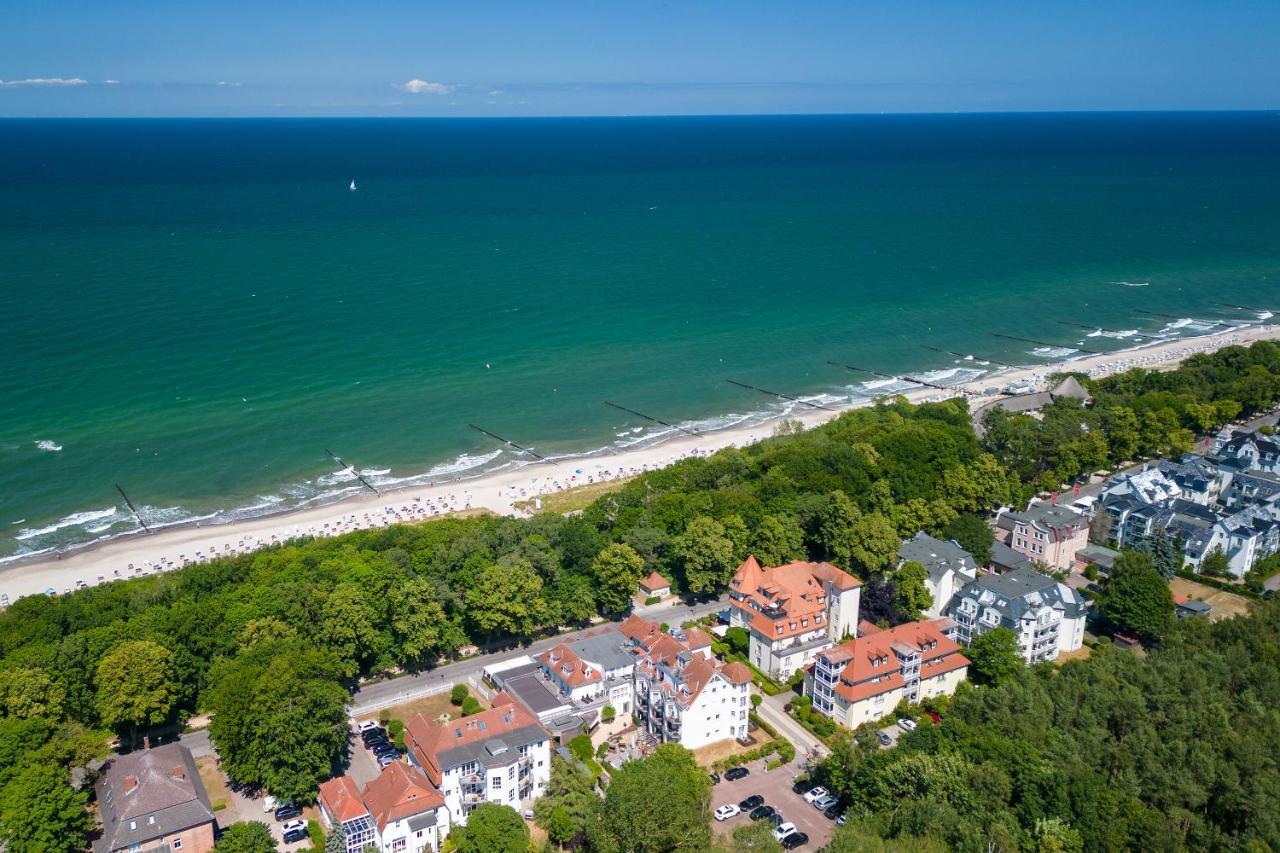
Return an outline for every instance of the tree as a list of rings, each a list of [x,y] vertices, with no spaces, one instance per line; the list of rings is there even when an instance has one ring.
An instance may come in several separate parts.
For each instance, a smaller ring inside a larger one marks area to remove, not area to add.
[[[625,544],[613,544],[601,551],[592,563],[592,572],[595,579],[595,598],[601,608],[607,613],[620,613],[628,609],[644,570],[644,560],[633,548]]]
[[[617,712],[612,704],[606,704],[601,710],[601,718],[603,722],[608,723],[613,722],[616,717]]]
[[[976,512],[988,510],[1008,500],[1009,492],[1006,474],[998,460],[989,453],[982,453],[973,462],[949,469],[943,473],[943,494],[954,509],[964,512]]]
[[[223,831],[214,848],[217,853],[275,853],[278,848],[275,840],[267,824],[259,821],[249,821],[232,824]],[[330,837],[337,837],[341,841],[341,830],[340,825]],[[344,845],[341,853],[346,853]]]
[[[770,821],[753,821],[747,824],[736,827],[731,834],[730,844],[724,849],[730,853],[780,853],[783,849],[778,840],[774,838],[774,824]]]
[[[682,535],[677,539],[676,550],[682,559],[685,573],[685,586],[690,592],[700,595],[715,591],[727,583],[733,571],[737,568],[734,558],[734,546],[720,523],[711,518],[703,516],[690,521]]]
[[[128,728],[131,733],[131,742],[136,742],[137,728],[163,723],[174,705],[175,693],[173,655],[169,650],[150,640],[137,640],[120,643],[103,657],[97,666],[97,709],[103,723],[114,728]]]
[[[61,684],[50,677],[44,669],[36,667],[18,667],[0,671],[0,716],[12,717],[25,719],[34,718],[55,722],[62,719],[66,692]]]
[[[734,626],[726,629],[724,637],[725,641],[735,653],[746,656],[749,652],[750,635],[747,629],[739,626]]]
[[[863,587],[860,602],[860,614],[861,618],[884,627],[900,624],[907,621],[907,616],[900,611],[896,580],[877,573],[870,577]]]
[[[764,566],[775,566],[804,558],[803,531],[794,517],[790,515],[765,515],[755,529],[751,551]]]
[[[974,514],[961,514],[951,521],[941,531],[943,537],[953,540],[971,555],[979,566],[986,566],[991,558],[994,535],[991,528],[983,518]]]
[[[296,631],[287,623],[277,618],[271,617],[251,620],[245,624],[239,635],[238,640],[239,647],[243,649],[260,642],[269,642],[296,637]]]
[[[835,491],[827,496],[827,502],[820,515],[818,527],[818,540],[827,556],[846,568],[852,567],[855,544],[855,528],[862,516],[861,511],[848,495],[841,491]]]
[[[1002,684],[1016,677],[1025,665],[1018,637],[1011,629],[1001,627],[986,632],[973,639],[965,652],[972,665],[971,672],[976,682],[982,684]]]
[[[85,806],[87,796],[74,790],[67,784],[65,768],[50,764],[32,764],[21,770],[0,790],[0,841],[9,853],[51,853],[79,851],[88,848],[88,834],[93,825]]]
[[[449,836],[456,846],[458,853],[527,853],[529,842],[529,830],[521,816],[512,808],[491,803],[483,803],[470,813],[465,826],[455,826]]]
[[[917,618],[933,604],[932,596],[927,587],[928,571],[921,563],[914,561],[907,561],[894,572],[899,607],[903,613],[913,618]]]
[[[469,616],[477,628],[488,635],[526,636],[542,625],[546,614],[542,579],[525,558],[513,557],[484,567],[473,585],[466,593]]]
[[[1224,577],[1228,574],[1230,566],[1228,556],[1220,546],[1215,546],[1202,560],[1200,564],[1200,570],[1203,574],[1213,577]]]
[[[325,842],[324,853],[347,853],[345,831],[341,823],[337,823],[332,828],[330,832],[326,837]]]
[[[435,596],[435,590],[427,579],[414,577],[404,582],[390,603],[391,628],[401,651],[401,660],[407,663],[427,663],[438,655],[441,649],[442,637],[441,626],[447,621],[444,609]]]
[[[318,628],[319,638],[325,647],[337,655],[343,666],[343,674],[350,678],[359,672],[362,664],[367,661],[373,649],[376,638],[376,632],[373,626],[375,616],[360,588],[353,583],[339,583],[326,597],[320,611]]]
[[[546,830],[552,841],[561,845],[580,844],[598,821],[602,804],[600,797],[596,793],[591,775],[574,764],[553,756],[550,778],[546,794],[534,803],[535,821]]]
[[[896,557],[901,541],[896,529],[884,515],[874,512],[863,516],[854,524],[849,542],[849,557],[852,565],[862,568],[864,577],[874,572],[886,570],[893,562]]]
[[[1115,561],[1110,577],[1097,599],[1098,611],[1121,630],[1132,633],[1144,640],[1160,640],[1172,624],[1174,609],[1172,596],[1167,582],[1153,566],[1149,555],[1125,550]]]
[[[606,793],[599,831],[603,844],[634,853],[663,853],[667,851],[703,851],[711,844],[710,813],[710,778],[696,763],[688,750],[676,744],[661,744],[650,757],[625,763],[613,776]]]

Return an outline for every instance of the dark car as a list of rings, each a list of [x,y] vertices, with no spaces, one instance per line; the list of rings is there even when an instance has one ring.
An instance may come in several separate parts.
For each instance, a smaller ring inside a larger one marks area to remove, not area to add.
[[[884,731],[879,731],[877,734],[877,738],[880,744],[886,746],[890,746],[894,743],[892,737]]]
[[[387,733],[380,729],[368,731],[361,734],[361,740],[366,746],[372,743],[380,740],[384,741],[388,739]]]
[[[744,799],[739,803],[739,807],[742,812],[749,812],[765,803],[763,796],[756,794],[748,797]]]
[[[749,775],[749,770],[744,767],[735,767],[728,770],[724,774],[724,779],[731,781],[735,781],[739,779],[744,778]]]
[[[772,806],[766,805],[761,805],[751,810],[749,816],[752,821],[758,821],[767,819],[771,819],[776,815],[776,811]]]
[[[839,804],[834,804],[823,811],[822,813],[827,819],[835,821],[843,811]]]
[[[793,783],[792,788],[793,792],[801,795],[807,792],[812,786],[812,782],[805,777],[801,777]]]
[[[274,812],[274,816],[277,821],[282,821],[299,817],[302,812],[301,808],[291,802],[280,805]]]
[[[371,750],[376,753],[391,751],[394,751],[398,748],[393,744],[386,741],[382,741],[371,746]]]
[[[709,777],[713,785],[718,783],[722,780],[719,774],[714,772],[709,774]]]
[[[805,844],[809,841],[807,834],[800,832],[793,832],[781,839],[780,843],[783,848],[787,850],[794,849]]]
[[[287,832],[281,837],[286,844],[304,840],[310,837],[306,829],[295,829]]]

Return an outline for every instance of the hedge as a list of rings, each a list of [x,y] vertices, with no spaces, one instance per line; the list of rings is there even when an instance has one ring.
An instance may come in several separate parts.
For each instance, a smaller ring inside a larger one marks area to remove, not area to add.
[[[794,760],[796,755],[795,747],[790,741],[784,738],[778,737],[754,749],[715,762],[713,769],[718,772],[734,767],[742,766],[752,761],[765,758],[776,753],[778,757],[765,766],[769,769],[775,769]]]
[[[653,605],[661,602],[662,598],[659,596],[648,596],[644,601],[644,605]]]

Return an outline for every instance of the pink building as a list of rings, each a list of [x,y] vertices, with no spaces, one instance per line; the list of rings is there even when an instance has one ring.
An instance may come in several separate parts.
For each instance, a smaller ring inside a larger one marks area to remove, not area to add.
[[[1072,571],[1078,568],[1076,553],[1088,546],[1088,520],[1068,507],[1039,502],[1023,512],[1004,512],[997,516],[995,527],[996,538],[1032,561],[1059,571]]]

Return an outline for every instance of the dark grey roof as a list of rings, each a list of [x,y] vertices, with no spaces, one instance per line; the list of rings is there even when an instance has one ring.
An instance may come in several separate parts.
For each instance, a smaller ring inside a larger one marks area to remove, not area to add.
[[[1095,544],[1091,544],[1076,552],[1076,557],[1084,562],[1091,563],[1108,570],[1113,566],[1115,559],[1120,556],[1120,552],[1104,546]]]
[[[1059,527],[1082,522],[1082,516],[1077,512],[1067,507],[1046,502],[1040,502],[1021,512],[1007,514],[1016,521],[1021,521],[1042,526]]]
[[[992,544],[991,565],[998,567],[1007,571],[1031,566],[1031,560],[1025,555],[1019,552],[1002,542],[997,541]]]
[[[1198,614],[1206,614],[1212,611],[1212,607],[1206,602],[1194,599],[1191,599],[1177,606],[1179,610],[1189,611]]]
[[[976,573],[977,564],[973,557],[954,540],[940,540],[921,531],[914,537],[905,541],[900,547],[898,555],[902,561],[913,561],[922,564],[928,571],[930,578],[935,584],[939,582],[948,570],[969,575]]]
[[[107,764],[96,788],[104,835],[93,843],[95,851],[120,850],[213,821],[214,817],[208,797],[190,752],[179,744],[175,743],[120,756]]]
[[[498,733],[492,738],[445,749],[446,742],[442,742],[438,754],[438,760],[442,769],[447,769],[475,761],[488,768],[505,766],[519,760],[519,747],[547,740],[547,733],[540,725],[528,725],[503,733]]]
[[[569,704],[568,698],[561,698],[547,686],[537,674],[539,668],[535,666],[532,670],[510,677],[503,673],[503,688],[518,700],[536,716],[540,717],[561,708],[567,708]]]
[[[566,645],[584,660],[597,664],[606,671],[627,668],[634,666],[636,658],[634,653],[628,650],[629,643],[624,635],[615,629],[603,633],[575,640]]]
[[[437,813],[435,808],[427,811],[419,813],[409,818],[408,823],[408,827],[410,831],[417,831],[436,826],[437,820]]]
[[[1068,376],[1056,386],[1050,392],[1054,399],[1065,398],[1073,398],[1088,401],[1091,399],[1089,393],[1078,380],[1075,376]]]
[[[953,609],[964,599],[976,599],[980,608],[991,607],[1000,613],[1002,625],[1012,628],[1017,626],[1024,614],[1046,605],[1062,610],[1065,618],[1076,618],[1084,613],[1085,603],[1078,593],[1051,577],[1026,567],[1001,574],[985,575],[966,585],[953,601]]]

